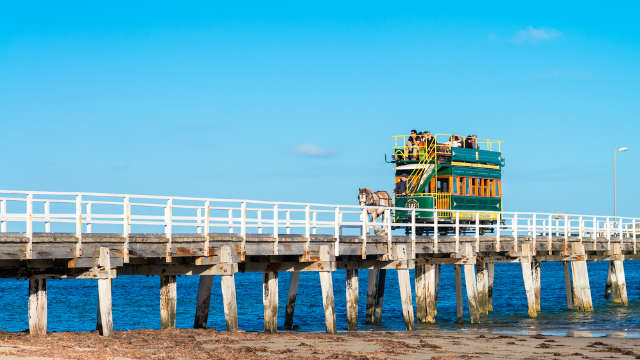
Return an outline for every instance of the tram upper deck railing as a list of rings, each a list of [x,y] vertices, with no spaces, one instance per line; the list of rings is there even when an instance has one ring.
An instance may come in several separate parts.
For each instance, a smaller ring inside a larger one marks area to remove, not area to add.
[[[476,139],[476,143],[481,150],[494,151],[501,152],[501,144],[504,142],[500,140],[485,139],[481,139]],[[434,136],[438,145],[438,152],[445,151],[448,149],[448,153],[452,152],[451,151],[451,144],[449,144],[450,138],[455,134],[435,134]],[[394,153],[398,150],[406,151],[407,140],[412,136],[410,135],[398,135],[392,136],[393,142],[394,143],[393,148]]]
[[[177,233],[194,233],[206,235],[214,233],[238,233],[244,242],[248,234],[270,234],[276,245],[280,234],[300,234],[310,239],[313,234],[333,234],[338,256],[340,237],[347,235],[359,235],[365,244],[371,227],[375,226],[385,230],[389,246],[394,239],[394,228],[411,228],[412,254],[415,254],[416,227],[431,231],[436,253],[439,232],[446,229],[456,241],[456,250],[462,234],[474,234],[479,244],[480,232],[491,231],[498,245],[502,236],[512,236],[517,244],[519,236],[550,242],[573,237],[595,242],[607,241],[607,249],[612,241],[632,241],[635,252],[637,238],[640,234],[640,218],[554,213],[471,211],[467,210],[402,208],[289,202],[277,202],[246,200],[121,194],[18,191],[0,190],[0,234],[11,232],[23,233],[31,239],[34,232],[74,233],[77,238],[89,233],[120,233],[126,238],[135,233],[164,233],[168,238]],[[423,210],[450,214],[452,222],[429,224],[416,222],[415,213]],[[408,222],[393,222],[391,214],[396,210],[408,210],[411,215]],[[370,222],[366,211],[375,208],[384,209],[385,219]],[[483,214],[495,214],[498,221],[488,224],[479,222]],[[461,217],[468,218],[469,213],[474,214],[475,221],[461,222]]]

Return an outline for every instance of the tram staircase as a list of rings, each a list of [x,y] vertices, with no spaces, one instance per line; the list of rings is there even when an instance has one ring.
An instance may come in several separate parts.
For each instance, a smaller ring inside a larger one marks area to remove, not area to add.
[[[434,141],[429,148],[425,151],[424,155],[420,160],[416,168],[412,170],[408,178],[410,180],[407,189],[407,193],[414,196],[420,189],[424,189],[424,186],[435,176],[437,176],[437,166],[436,145]],[[425,191],[420,191],[420,192],[427,192]]]

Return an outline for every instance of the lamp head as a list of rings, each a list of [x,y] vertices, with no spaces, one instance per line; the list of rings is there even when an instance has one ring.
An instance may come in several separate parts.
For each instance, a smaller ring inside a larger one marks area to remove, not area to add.
[[[627,147],[621,147],[617,149],[618,152],[622,152],[627,151],[630,149]]]

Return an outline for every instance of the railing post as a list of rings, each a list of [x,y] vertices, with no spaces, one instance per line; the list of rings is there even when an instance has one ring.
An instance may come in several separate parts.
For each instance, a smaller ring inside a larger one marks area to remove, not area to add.
[[[537,214],[535,213],[533,213],[532,218],[532,249],[533,253],[535,253],[537,249],[536,245],[537,241]]]
[[[496,226],[496,251],[500,251],[501,231],[502,213],[500,212],[497,213]]]
[[[202,219],[203,221],[202,214],[202,210],[201,208],[197,208],[196,211],[196,219],[197,217],[196,224],[196,232],[197,234],[201,234],[203,232],[202,225]]]
[[[203,255],[206,256],[210,256],[209,252],[210,242],[209,236],[210,230],[209,226],[210,224],[210,201],[206,200],[204,204],[204,219],[203,224],[204,244],[204,248]]]
[[[569,220],[568,215],[565,215],[564,218],[564,232],[565,244],[568,248],[569,231],[570,227],[569,226]]]
[[[480,229],[479,216],[479,212],[476,212],[475,215],[475,228],[476,248],[476,252],[480,252]]]
[[[172,200],[170,197],[167,201],[164,211],[164,217],[165,237],[170,238],[172,234]]]
[[[610,217],[607,217],[606,220],[606,224],[605,226],[606,230],[607,246],[607,250],[611,250],[610,246],[611,236],[611,228]]]
[[[384,212],[386,232],[387,232],[387,256],[390,260],[392,256],[392,235],[391,231],[392,225],[391,227],[392,221],[391,223],[390,209],[385,209]]]
[[[82,197],[79,193],[75,198],[75,235],[78,240],[80,240],[82,235]]]
[[[460,250],[460,233],[459,212],[457,211],[454,213],[456,214],[455,229],[455,250],[457,254]]]
[[[233,233],[234,232],[233,225],[233,209],[228,209],[228,227],[229,227],[228,231],[229,233]]]
[[[597,245],[598,230],[598,226],[597,217],[594,216],[593,218],[592,229],[593,249],[595,250]]]
[[[262,209],[258,209],[257,212],[258,230],[258,234],[262,234],[263,233],[262,220]]]
[[[33,195],[28,193],[26,201],[26,235],[29,240],[27,248],[26,255],[27,259],[32,259],[33,230]]]
[[[636,241],[637,237],[636,222],[636,218],[632,219],[632,225],[633,243],[633,253],[636,254]]]
[[[129,261],[129,237],[131,229],[130,225],[131,219],[131,211],[130,200],[128,196],[125,196],[123,200],[123,236],[124,240],[123,249],[123,261],[127,264]]]
[[[279,213],[278,204],[276,203],[273,208],[273,228],[274,246],[273,251],[274,255],[278,255],[278,251],[279,223]]]
[[[50,208],[50,203],[47,199],[44,204],[45,220],[45,232],[49,233],[50,231],[51,233],[51,227]]]
[[[77,240],[75,248],[75,256],[77,257],[81,256],[82,242],[82,197],[79,193],[75,200],[75,235]]]
[[[87,202],[86,205],[86,231],[87,233],[91,233],[93,232],[92,229],[92,204],[91,202]]]
[[[7,215],[6,204],[6,199],[5,201],[4,199],[0,201],[0,219],[1,217],[0,226],[0,231],[3,232],[7,232],[7,218],[6,220]]]
[[[581,243],[583,240],[584,225],[583,222],[583,215],[579,216],[579,239]]]
[[[552,215],[548,215],[548,254],[551,255],[552,253],[553,230],[553,220]]]
[[[128,240],[130,233],[131,210],[130,204],[130,200],[128,196],[124,198],[123,205],[123,237]]]
[[[339,207],[335,207],[334,214],[334,234],[335,242],[334,247],[335,257],[339,256],[340,252],[339,248],[340,244],[341,222],[341,216],[340,209]]]
[[[416,210],[413,208],[411,211],[411,232],[410,239],[412,246],[412,258],[415,259],[416,257],[416,251],[415,247],[416,237],[415,231],[416,229],[415,218],[416,214]],[[437,237],[434,237],[434,252],[437,252]]]
[[[361,255],[362,259],[366,259],[366,247],[368,231],[368,224],[367,226],[368,219],[368,215],[367,210],[364,206],[362,209],[361,215],[362,229],[362,240]]]
[[[291,233],[290,220],[290,210],[287,209],[285,213],[286,221],[286,234],[290,234]]]
[[[246,254],[246,249],[247,227],[246,220],[247,206],[247,202],[242,200],[241,205],[241,230],[240,228],[241,234],[241,254],[240,258],[244,261]]]
[[[619,242],[622,244],[623,242],[623,227],[622,222],[623,220],[620,216],[618,219],[618,228],[620,240]]]
[[[312,234],[317,234],[317,211],[313,211],[312,216]]]
[[[305,247],[305,258],[309,258],[308,257],[310,253],[311,229],[311,220],[310,209],[310,205],[307,204],[305,207],[305,236],[306,240]]]
[[[433,249],[434,253],[438,253],[439,234],[438,225],[438,215],[436,210],[434,208],[433,215],[434,221],[433,225],[434,231],[434,245]],[[415,221],[416,215],[416,210],[412,208],[412,230],[411,228],[412,238],[415,240],[416,225]]]
[[[513,216],[512,221],[512,229],[514,240],[514,251],[518,252],[518,226],[519,228],[518,219],[518,215],[516,212]]]
[[[173,234],[172,225],[172,202],[173,204],[172,198],[168,198],[165,210],[165,235],[167,239],[166,256],[166,262],[170,262],[172,258],[171,254],[172,244],[172,232]]]

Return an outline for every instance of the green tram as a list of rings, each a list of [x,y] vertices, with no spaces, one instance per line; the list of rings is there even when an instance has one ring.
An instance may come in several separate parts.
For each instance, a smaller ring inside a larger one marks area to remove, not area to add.
[[[458,212],[459,224],[475,224],[476,220],[475,215],[478,210],[502,211],[501,175],[504,164],[501,149],[502,141],[472,138],[472,143],[454,141],[463,138],[448,134],[436,134],[431,141],[414,141],[420,134],[392,136],[394,143],[392,161],[395,165],[395,184],[399,182],[402,175],[406,175],[406,194],[394,194],[395,207],[450,210],[473,210],[469,213]],[[445,224],[453,224],[457,221],[453,212],[438,211],[438,224],[446,225],[438,229],[443,234],[453,232],[454,228]],[[416,223],[430,224],[434,223],[434,211],[422,210],[416,212]],[[496,224],[498,214],[479,212],[479,223],[485,225]],[[394,222],[411,222],[411,210],[395,210],[394,215]],[[433,227],[416,227],[416,234],[433,233]],[[405,227],[406,234],[410,234],[411,228]],[[465,233],[469,227],[460,229]]]

